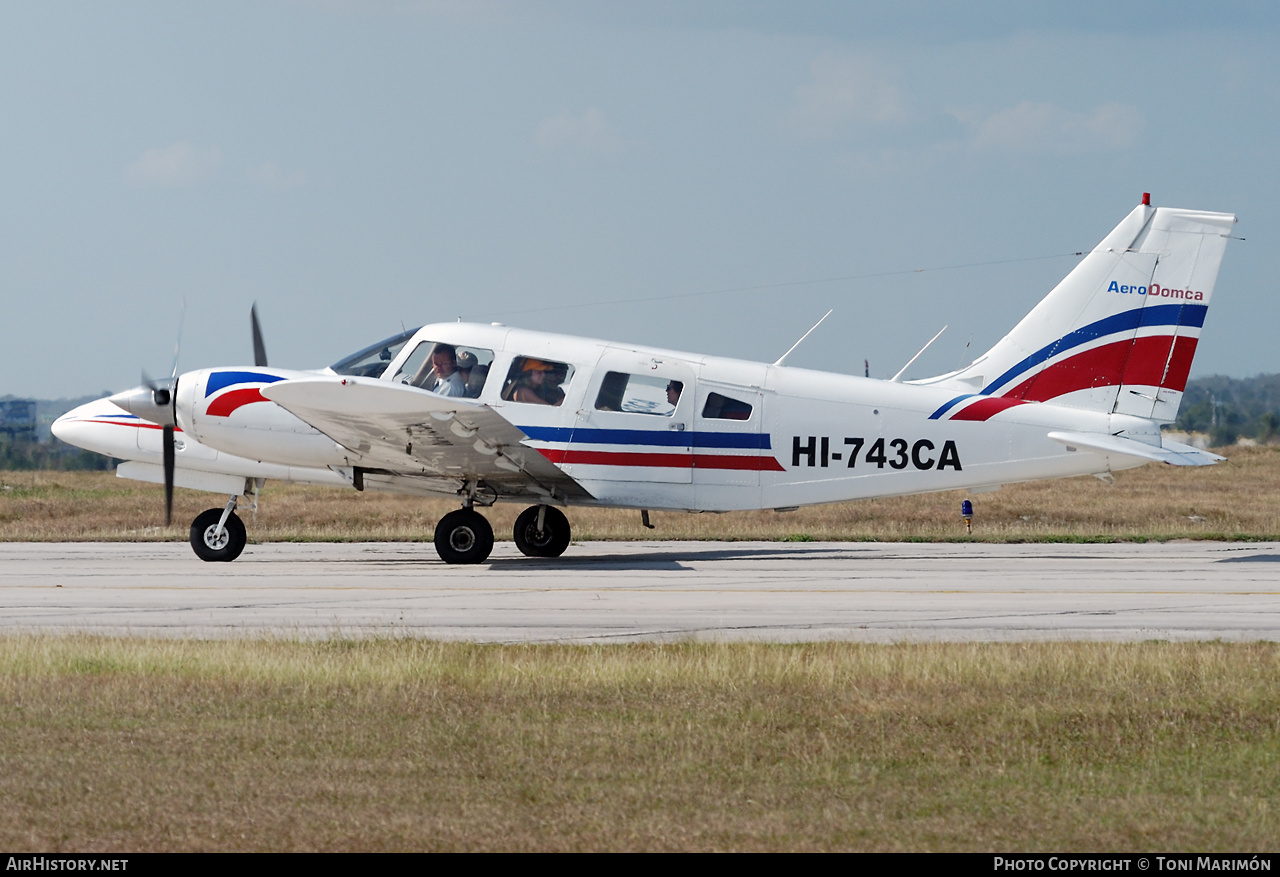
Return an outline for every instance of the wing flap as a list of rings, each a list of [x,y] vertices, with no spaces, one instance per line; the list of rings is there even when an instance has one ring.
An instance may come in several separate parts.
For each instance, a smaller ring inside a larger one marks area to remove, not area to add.
[[[1161,446],[1151,445],[1121,436],[1055,431],[1048,433],[1048,437],[1065,445],[1084,448],[1103,453],[1132,457],[1182,466],[1212,465],[1227,459],[1219,455],[1166,439]]]
[[[490,406],[469,399],[441,396],[415,387],[374,379],[346,377],[321,377],[281,381],[262,389],[263,395],[356,454],[355,465],[403,475],[481,481],[502,495],[526,495],[563,500],[590,499],[590,494],[534,448],[522,444],[529,437]]]

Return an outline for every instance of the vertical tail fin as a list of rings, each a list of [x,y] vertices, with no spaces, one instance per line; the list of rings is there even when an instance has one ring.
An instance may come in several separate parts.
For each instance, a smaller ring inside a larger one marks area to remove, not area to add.
[[[978,420],[1019,402],[1045,402],[1141,417],[1166,423],[1175,419],[1230,231],[1236,219],[1230,214],[1152,207],[1145,201],[1134,210],[1004,338],[966,369],[925,383],[952,385],[973,395],[958,398],[934,415]]]

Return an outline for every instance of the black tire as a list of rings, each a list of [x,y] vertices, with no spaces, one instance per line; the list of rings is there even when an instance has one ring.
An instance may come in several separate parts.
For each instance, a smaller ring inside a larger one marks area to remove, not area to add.
[[[493,530],[488,521],[479,513],[469,509],[460,509],[444,516],[437,524],[435,529],[434,542],[440,558],[449,564],[475,564],[484,562],[490,555],[494,542]]]
[[[235,560],[241,554],[247,543],[246,527],[234,512],[228,516],[222,537],[216,540],[213,535],[224,510],[220,508],[213,508],[205,511],[195,518],[190,529],[190,543],[198,558],[208,562],[229,562]]]
[[[538,506],[533,506],[522,512],[516,519],[513,535],[516,545],[523,554],[532,557],[557,557],[563,554],[570,543],[571,531],[569,522],[565,515],[556,508],[547,505],[545,512],[543,529],[540,533],[537,529]]]

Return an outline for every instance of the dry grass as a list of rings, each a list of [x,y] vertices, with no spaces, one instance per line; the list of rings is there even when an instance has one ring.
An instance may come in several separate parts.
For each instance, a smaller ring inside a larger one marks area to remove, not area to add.
[[[972,539],[998,541],[1193,539],[1280,539],[1280,447],[1228,448],[1230,462],[1211,467],[1177,468],[1155,464],[1119,473],[1113,486],[1088,477],[1004,487],[1000,492],[973,497],[977,513]],[[815,507],[781,515],[770,511],[707,515],[654,513],[655,531],[644,530],[637,512],[582,508],[569,511],[576,540],[688,539],[709,540],[936,540],[965,538],[957,510],[967,492],[952,492]],[[120,480],[108,473],[0,472],[0,541],[96,541],[183,540],[193,516],[218,502],[211,494],[177,491],[174,528],[161,528],[162,491],[158,486]],[[268,484],[256,520],[246,514],[252,541],[429,541],[437,518],[457,506],[457,502],[332,489]],[[499,539],[508,539],[519,505],[500,505],[486,512]]]
[[[198,642],[35,637],[0,639],[0,801],[0,848],[48,850],[828,850],[1267,850],[1280,846],[1277,791],[1280,774],[1280,648],[1274,644],[798,645],[487,646],[416,641]]]

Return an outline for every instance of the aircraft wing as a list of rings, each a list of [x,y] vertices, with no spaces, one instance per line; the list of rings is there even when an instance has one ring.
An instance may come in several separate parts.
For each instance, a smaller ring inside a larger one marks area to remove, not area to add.
[[[1065,445],[1085,448],[1103,453],[1133,457],[1180,466],[1191,466],[1208,465],[1224,461],[1225,457],[1166,439],[1161,446],[1149,445],[1123,436],[1055,431],[1048,433],[1048,437]]]
[[[261,394],[359,456],[358,466],[390,475],[444,479],[456,484],[473,479],[505,497],[524,496],[540,501],[551,499],[567,502],[592,498],[588,492],[534,448],[522,444],[529,437],[491,407],[467,398],[445,397],[411,386],[375,379],[336,376],[286,380],[263,387]]]

